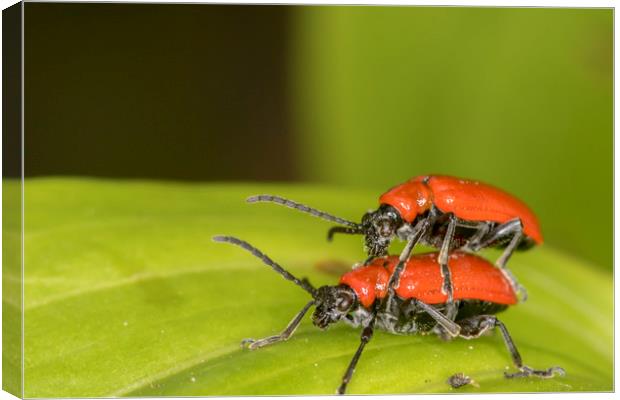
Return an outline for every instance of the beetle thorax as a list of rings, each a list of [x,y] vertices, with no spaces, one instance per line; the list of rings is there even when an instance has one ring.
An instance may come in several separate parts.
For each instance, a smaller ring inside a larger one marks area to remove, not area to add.
[[[418,177],[410,180],[400,185],[394,187],[382,195],[379,200],[380,204],[392,206],[398,213],[401,218],[411,224],[416,217],[430,210],[433,204],[433,192],[428,186],[425,180]]]

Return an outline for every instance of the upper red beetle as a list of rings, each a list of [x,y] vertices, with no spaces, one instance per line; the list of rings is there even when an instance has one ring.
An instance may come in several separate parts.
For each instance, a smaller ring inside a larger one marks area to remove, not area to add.
[[[397,288],[399,275],[414,246],[418,243],[429,245],[440,249],[438,260],[444,280],[443,291],[452,299],[453,292],[448,265],[448,254],[454,249],[477,251],[483,248],[496,246],[506,248],[495,264],[501,268],[515,289],[521,291],[525,300],[525,291],[506,268],[506,263],[515,249],[542,243],[543,239],[537,218],[527,205],[507,192],[490,185],[478,181],[438,175],[428,175],[415,177],[389,190],[380,197],[378,209],[366,213],[358,224],[277,196],[259,195],[248,198],[247,202],[275,202],[339,224],[328,231],[330,240],[334,233],[363,234],[368,255],[372,258],[387,254],[387,248],[395,236],[408,242],[401,254],[399,263],[390,280],[390,288]]]

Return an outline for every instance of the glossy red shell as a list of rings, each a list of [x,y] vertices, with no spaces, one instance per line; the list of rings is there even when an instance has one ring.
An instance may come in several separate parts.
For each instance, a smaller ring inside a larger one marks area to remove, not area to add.
[[[535,215],[526,204],[510,194],[493,186],[477,181],[445,176],[429,176],[428,181],[424,183],[425,175],[411,179],[406,182],[391,189],[380,197],[380,204],[388,204],[394,207],[405,221],[411,223],[417,215],[427,210],[419,208],[421,192],[425,198],[429,208],[431,203],[443,212],[451,212],[460,219],[471,221],[490,221],[500,223],[507,222],[515,218],[521,218],[525,234],[539,244],[543,243],[543,238],[538,220]],[[426,193],[421,187],[426,187]]]
[[[405,221],[411,222],[415,219],[417,215],[421,214],[430,209],[433,203],[433,195],[431,190],[424,182],[410,180],[403,184],[396,186],[381,196],[379,200],[380,204],[388,204],[394,207]]]
[[[517,297],[509,282],[500,270],[483,258],[472,254],[461,252],[455,252],[450,255],[449,264],[453,286],[453,296],[455,300],[468,299],[474,299],[509,305],[517,303]],[[447,297],[441,290],[443,282],[438,261],[438,252],[414,255],[408,261],[402,273],[399,286],[396,290],[396,294],[403,299],[414,298],[429,304],[438,304],[447,302]],[[370,264],[354,269],[341,277],[340,283],[347,285],[354,290],[360,302],[364,307],[369,308],[375,300],[385,297],[388,279],[399,261],[397,256],[374,258]]]

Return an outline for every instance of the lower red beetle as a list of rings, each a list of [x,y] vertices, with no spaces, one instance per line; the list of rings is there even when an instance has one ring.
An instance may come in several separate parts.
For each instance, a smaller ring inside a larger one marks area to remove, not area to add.
[[[448,297],[442,290],[443,278],[438,267],[437,252],[411,256],[402,271],[399,285],[392,297],[388,297],[388,282],[400,259],[394,256],[375,258],[368,263],[343,275],[338,285],[315,288],[305,279],[298,279],[256,248],[244,241],[231,236],[215,236],[214,241],[232,243],[250,252],[286,279],[292,281],[310,294],[312,298],[280,334],[256,340],[246,338],[241,344],[251,349],[256,349],[288,339],[294,332],[309,309],[315,307],[312,317],[313,324],[322,329],[340,321],[362,328],[361,341],[342,379],[337,393],[344,394],[363,350],[372,337],[375,328],[398,334],[411,334],[433,332],[447,339],[459,337],[467,339],[474,339],[495,328],[500,330],[513,362],[518,371],[513,373],[505,373],[506,378],[534,376],[548,378],[566,373],[561,367],[552,367],[545,370],[537,370],[523,364],[522,359],[505,325],[494,315],[517,302],[517,297],[508,279],[490,263],[479,256],[462,252],[455,252],[449,255],[453,286],[453,300],[458,310],[453,321],[444,315]]]
[[[515,290],[521,292],[524,301],[527,297],[526,292],[506,267],[506,263],[516,248],[524,249],[543,242],[543,238],[537,218],[527,205],[507,192],[483,182],[447,176],[428,175],[415,177],[390,189],[379,198],[379,209],[365,213],[359,224],[281,197],[269,195],[259,195],[248,198],[247,202],[275,202],[341,225],[330,229],[327,236],[330,240],[334,233],[361,234],[365,235],[365,246],[370,258],[384,256],[392,240],[396,237],[408,242],[400,257],[400,262],[390,280],[390,289],[398,287],[398,279],[406,260],[417,243],[423,243],[440,249],[438,256],[438,264],[444,279],[442,289],[448,296],[448,303],[452,304],[452,293],[453,289],[447,255],[454,249],[477,251],[489,247],[504,247],[504,252],[495,264],[503,271]],[[452,306],[449,313],[454,313]],[[387,295],[392,296],[392,291]]]

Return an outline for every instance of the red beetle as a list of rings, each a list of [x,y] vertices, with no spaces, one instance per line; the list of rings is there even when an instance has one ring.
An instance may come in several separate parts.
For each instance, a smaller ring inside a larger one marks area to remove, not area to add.
[[[260,339],[244,339],[241,344],[251,349],[256,349],[278,342],[286,340],[292,335],[311,306],[316,306],[312,318],[314,326],[324,329],[333,323],[343,321],[355,327],[362,327],[361,341],[342,379],[337,393],[344,394],[364,347],[371,340],[375,327],[397,334],[435,333],[446,339],[458,337],[472,340],[497,327],[501,332],[518,373],[504,373],[507,378],[534,376],[548,378],[566,373],[561,367],[552,367],[545,370],[536,370],[523,364],[522,359],[504,324],[493,315],[518,302],[517,297],[508,279],[496,268],[486,260],[470,253],[456,252],[449,256],[454,288],[453,298],[458,310],[453,321],[444,315],[448,297],[442,291],[443,281],[437,262],[438,252],[411,256],[401,274],[400,284],[392,298],[388,298],[388,282],[399,261],[396,256],[375,258],[369,263],[342,275],[339,285],[314,288],[306,279],[298,279],[257,249],[246,242],[231,236],[215,236],[214,241],[232,243],[250,252],[286,279],[294,282],[308,292],[312,298],[280,334]]]
[[[453,300],[476,299],[501,304],[512,305],[517,303],[517,298],[511,285],[500,271],[483,258],[469,253],[456,251],[450,254],[449,260],[454,288]],[[440,290],[443,280],[437,265],[437,252],[413,255],[409,258],[401,274],[399,287],[395,290],[395,294],[401,298],[414,298],[429,304],[439,304],[448,302],[448,296]],[[398,256],[387,256],[375,258],[367,264],[344,274],[341,278],[339,283],[347,285],[355,291],[358,300],[365,308],[370,308],[376,300],[384,298],[387,293],[387,282],[398,262]]]
[[[443,290],[450,298],[453,292],[448,265],[448,254],[454,249],[477,251],[491,246],[506,247],[496,264],[506,275],[515,290],[520,291],[526,300],[526,292],[506,268],[506,263],[515,249],[524,249],[544,242],[537,218],[526,204],[504,191],[482,182],[440,175],[427,175],[413,178],[389,190],[379,198],[379,209],[365,213],[360,223],[355,223],[277,196],[259,195],[248,198],[247,202],[275,202],[342,225],[331,228],[328,233],[329,240],[336,233],[365,234],[365,246],[370,258],[383,256],[395,236],[408,242],[400,257],[401,261],[390,281],[390,288],[398,287],[398,277],[414,246],[419,243],[439,248],[438,260],[444,281]]]

